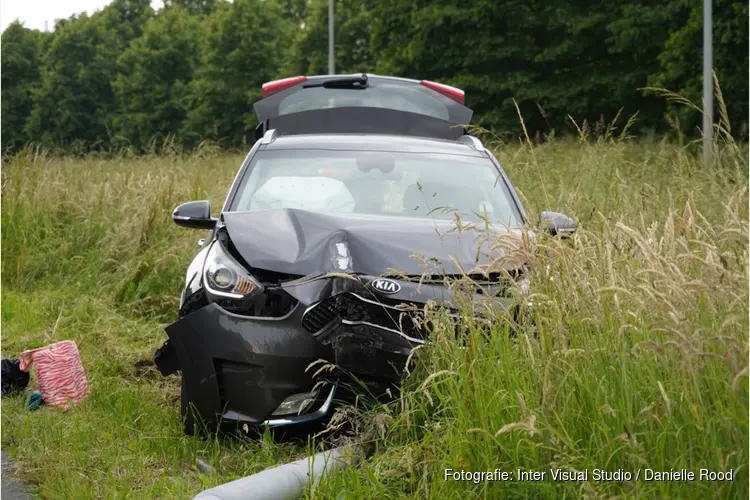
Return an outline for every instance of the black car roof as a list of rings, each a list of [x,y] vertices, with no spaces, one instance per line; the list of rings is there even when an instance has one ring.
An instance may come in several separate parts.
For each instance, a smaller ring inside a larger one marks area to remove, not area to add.
[[[480,157],[485,156],[483,148],[479,149],[472,144],[465,142],[438,139],[382,134],[305,134],[276,137],[261,144],[261,149],[274,150],[317,149],[346,150],[360,150],[423,153],[436,153]]]

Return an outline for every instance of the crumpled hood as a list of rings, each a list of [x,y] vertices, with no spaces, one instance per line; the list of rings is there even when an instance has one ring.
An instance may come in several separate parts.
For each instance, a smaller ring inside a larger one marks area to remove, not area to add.
[[[458,263],[467,272],[479,265],[487,264],[490,259],[488,255],[492,242],[480,231],[464,230],[459,234],[453,221],[406,217],[341,213],[323,213],[297,209],[279,209],[259,212],[227,212],[223,214],[225,226],[236,249],[250,266],[260,269],[303,276],[327,272],[342,272],[381,275],[394,270],[410,275],[420,275],[427,270],[416,254],[428,259],[439,259],[428,263],[430,273],[461,274]],[[509,232],[499,227],[492,230],[499,235]]]

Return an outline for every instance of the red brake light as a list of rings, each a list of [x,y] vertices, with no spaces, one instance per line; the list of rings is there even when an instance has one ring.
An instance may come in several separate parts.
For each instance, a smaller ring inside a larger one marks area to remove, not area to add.
[[[296,76],[267,82],[262,85],[262,97],[265,98],[307,80],[306,76]]]
[[[431,81],[423,80],[419,83],[439,93],[448,97],[462,105],[465,103],[465,94],[463,90],[447,85]]]

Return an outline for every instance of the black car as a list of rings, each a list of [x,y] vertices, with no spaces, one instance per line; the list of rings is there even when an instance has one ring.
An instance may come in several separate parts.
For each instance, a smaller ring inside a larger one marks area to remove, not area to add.
[[[182,203],[173,213],[175,224],[212,231],[188,269],[177,322],[166,328],[169,340],[157,351],[155,361],[164,376],[181,371],[183,414],[186,432],[192,433],[195,414],[211,426],[220,421],[244,427],[281,426],[323,419],[331,414],[340,374],[348,374],[379,388],[398,383],[412,349],[426,340],[425,324],[415,319],[428,301],[448,305],[454,293],[438,277],[459,276],[488,259],[471,231],[441,235],[455,226],[457,212],[465,221],[487,213],[497,234],[518,231],[528,223],[520,200],[496,158],[462,127],[472,119],[461,90],[438,83],[372,75],[295,77],[265,84],[263,98],[254,105],[259,121],[256,141],[242,164],[217,219],[212,217],[209,201]],[[320,384],[308,367],[320,359],[336,365],[340,371],[324,371],[331,384]],[[574,231],[573,220],[551,212],[554,231]],[[503,283],[488,281],[500,291]]]

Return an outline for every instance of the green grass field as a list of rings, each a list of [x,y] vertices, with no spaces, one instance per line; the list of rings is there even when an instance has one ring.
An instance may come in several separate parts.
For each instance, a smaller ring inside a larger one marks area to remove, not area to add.
[[[611,139],[596,141],[553,141],[533,149],[516,145],[500,147],[497,153],[533,216],[545,208],[565,212],[579,220],[579,232],[570,242],[541,237],[539,257],[532,259],[535,331],[510,338],[500,317],[488,342],[479,339],[481,327],[470,317],[461,326],[469,332],[467,349],[459,348],[449,324],[437,318],[432,344],[423,350],[398,402],[348,413],[372,456],[359,467],[336,474],[307,493],[314,498],[624,497],[653,498],[748,498],[748,176],[747,149],[722,145],[716,168],[705,172],[692,151],[665,143]],[[73,411],[26,411],[23,395],[2,399],[2,447],[22,465],[21,478],[43,498],[188,498],[202,489],[300,457],[319,444],[276,443],[268,435],[258,440],[206,440],[183,436],[178,414],[179,378],[164,378],[147,362],[165,338],[162,328],[174,320],[184,273],[203,233],[175,227],[170,212],[179,202],[208,198],[218,210],[243,157],[238,154],[219,155],[206,149],[190,155],[60,158],[28,150],[2,164],[2,355],[6,357],[59,340],[74,339],[79,345],[92,390],[90,397]],[[573,471],[646,470],[735,471],[732,482],[617,481],[553,482],[550,469]],[[446,482],[446,469],[473,471],[526,469],[546,472],[545,482]],[[203,475],[195,466],[199,456],[215,470]],[[543,271],[550,264],[552,281]]]

